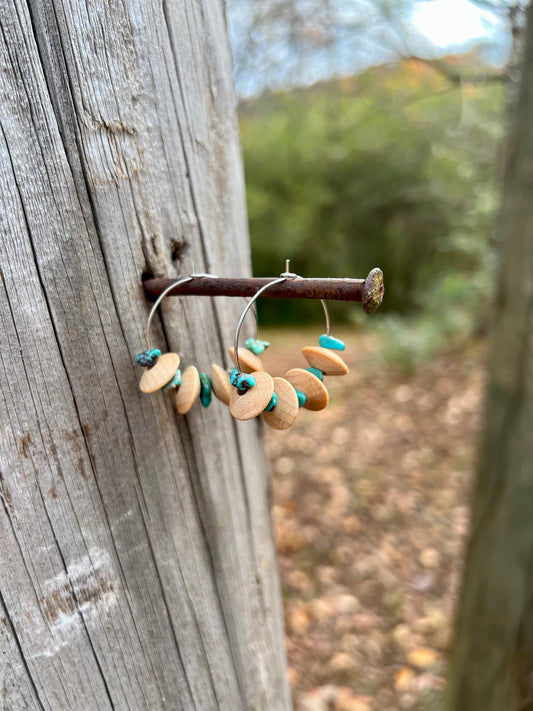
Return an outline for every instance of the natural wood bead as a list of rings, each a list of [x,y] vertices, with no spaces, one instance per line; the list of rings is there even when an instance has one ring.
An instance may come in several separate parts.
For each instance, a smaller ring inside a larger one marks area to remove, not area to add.
[[[195,366],[189,366],[183,371],[181,384],[177,390],[175,398],[177,410],[181,414],[185,414],[191,409],[195,402],[199,398],[201,387],[201,383],[198,371]]]
[[[180,357],[175,353],[166,353],[158,358],[157,362],[152,367],[145,369],[141,378],[139,385],[141,391],[145,393],[151,393],[160,389],[170,381],[179,367],[180,361]]]
[[[215,364],[212,364],[211,369],[211,376],[212,388],[215,396],[227,405],[229,405],[233,388],[230,383],[230,379],[229,374],[226,370]]]
[[[349,371],[348,367],[340,355],[329,349],[316,346],[308,346],[301,349],[310,366],[320,369],[325,375],[346,375]]]
[[[257,371],[264,371],[264,367],[260,358],[245,348],[239,347],[239,359],[242,372],[249,373]],[[228,350],[236,367],[237,365],[233,347],[230,347]]]
[[[294,388],[286,379],[279,377],[273,377],[274,388],[277,398],[276,406],[270,411],[261,413],[264,420],[270,427],[280,430],[289,428],[296,420],[299,410],[298,398]]]
[[[256,380],[256,384],[243,394],[239,394],[238,388],[234,388],[231,396],[230,407],[231,414],[238,420],[249,420],[261,414],[269,403],[274,391],[274,385],[272,377],[264,371],[257,371],[252,373]]]
[[[303,406],[304,408],[315,411],[323,409],[327,406],[329,399],[328,391],[323,383],[315,375],[304,369],[296,368],[288,371],[284,376],[295,389],[305,394],[306,400]]]

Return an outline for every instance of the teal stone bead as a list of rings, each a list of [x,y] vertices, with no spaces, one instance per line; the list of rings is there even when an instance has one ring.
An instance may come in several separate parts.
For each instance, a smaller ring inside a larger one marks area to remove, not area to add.
[[[238,368],[234,367],[230,372],[230,383],[232,386],[236,386],[236,380],[239,374]]]
[[[256,383],[256,379],[253,375],[242,373],[235,378],[235,387],[242,393],[246,392],[253,387]]]
[[[266,408],[265,407],[265,411],[269,412],[269,411],[273,410],[277,403],[277,396],[275,392],[274,392]]]
[[[346,347],[343,341],[332,336],[326,334],[322,334],[319,339],[319,346],[329,349],[334,350],[344,351]]]
[[[237,389],[242,392],[246,392],[254,386],[256,382],[256,378],[252,375],[242,373],[236,377],[235,382]]]
[[[209,406],[212,400],[212,386],[210,378],[205,373],[201,373],[199,377],[201,386],[200,393],[200,400],[203,407],[206,408]]]
[[[323,372],[317,368],[313,367],[309,367],[305,369],[317,377],[321,381],[323,381]]]
[[[259,355],[264,352],[264,350],[270,346],[270,342],[250,338],[245,341],[245,347],[256,355]]]
[[[303,392],[296,390],[296,394],[297,394],[299,408],[300,408],[305,404],[306,400],[306,396]]]
[[[142,367],[149,367],[153,366],[161,354],[160,349],[154,348],[152,349],[148,349],[136,355],[135,359],[138,365]]]
[[[166,385],[162,387],[162,392],[166,392],[169,390],[177,388],[181,383],[182,375],[180,369],[178,369],[171,380]]]

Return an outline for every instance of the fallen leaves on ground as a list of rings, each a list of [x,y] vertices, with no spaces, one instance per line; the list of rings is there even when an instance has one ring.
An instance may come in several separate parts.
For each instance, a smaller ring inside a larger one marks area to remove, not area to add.
[[[442,355],[407,378],[397,369],[382,365],[379,358],[380,341],[374,335],[343,334],[350,374],[324,379],[330,393],[330,406],[319,413],[301,410],[297,423],[287,432],[267,431],[267,446],[273,471],[274,519],[286,621],[289,674],[296,711],[433,711],[439,709],[458,593],[465,536],[468,530],[468,505],[483,380],[483,345],[473,344],[465,352]],[[315,343],[316,334],[276,332],[268,335],[273,345],[263,358],[271,373],[282,373],[290,367],[306,367],[300,347]]]

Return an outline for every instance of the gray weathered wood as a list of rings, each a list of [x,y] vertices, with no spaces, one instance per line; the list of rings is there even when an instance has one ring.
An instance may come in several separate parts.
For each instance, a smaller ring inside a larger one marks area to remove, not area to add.
[[[257,423],[235,423],[221,403],[177,417],[167,395],[140,396],[133,355],[144,347],[143,332],[148,309],[140,285],[143,272],[159,277],[188,274],[192,269],[230,275],[250,273],[242,170],[223,6],[221,2],[129,0],[0,0],[0,325],[3,345],[0,354],[0,556],[0,709],[151,710],[283,711],[291,708],[285,674],[280,598],[269,513],[266,476]],[[241,303],[194,298],[166,302],[153,330],[152,343],[181,352],[183,362],[207,371],[211,362],[230,364],[226,353]]]

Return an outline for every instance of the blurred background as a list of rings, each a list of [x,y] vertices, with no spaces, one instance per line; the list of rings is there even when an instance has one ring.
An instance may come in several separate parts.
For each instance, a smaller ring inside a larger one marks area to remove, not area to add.
[[[359,304],[330,304],[335,333],[347,342],[346,359],[352,371],[345,379],[330,378],[331,405],[321,413],[302,411],[297,424],[287,432],[267,432],[267,444],[273,468],[274,514],[285,608],[290,681],[297,711],[427,711],[441,709],[469,517],[469,502],[483,384],[485,345],[498,251],[499,184],[508,122],[516,86],[524,11],[522,3],[494,0],[227,0],[245,167],[254,274],[277,275],[290,257],[291,269],[304,276],[365,277],[373,266],[384,270],[386,291],[382,307],[372,318],[363,315]],[[259,305],[261,333],[273,343],[264,360],[273,373],[296,366],[301,346],[315,343],[323,329],[319,304],[265,299]]]

